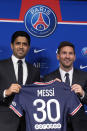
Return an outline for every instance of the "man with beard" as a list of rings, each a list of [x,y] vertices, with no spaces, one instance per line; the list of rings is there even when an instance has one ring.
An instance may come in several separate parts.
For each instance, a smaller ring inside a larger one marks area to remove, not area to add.
[[[70,90],[75,92],[76,93],[80,100],[83,104],[87,104],[87,87],[86,89],[87,85],[87,72],[84,72],[80,70],[74,68],[73,65],[74,62],[76,58],[75,52],[75,48],[73,44],[67,41],[62,41],[64,42],[61,42],[57,50],[57,58],[59,61],[60,65],[58,69],[52,72],[44,77],[44,81],[49,81],[56,78],[60,79],[62,82],[66,82],[65,83],[70,85]],[[74,122],[74,126],[76,130],[77,131],[86,131],[87,129],[87,124],[86,126],[87,121],[87,117],[86,114],[83,118],[83,116],[79,116],[81,117],[77,119],[81,120],[79,121],[80,125],[76,124],[78,123],[78,120],[75,120]],[[68,131],[73,131],[73,128],[70,121],[71,121],[69,117],[68,122]]]
[[[0,61],[0,131],[17,131],[18,126],[19,124],[19,118],[9,109],[9,105],[12,101],[16,93],[19,93],[21,88],[21,85],[31,84],[36,81],[39,81],[40,79],[40,74],[39,70],[34,67],[25,60],[25,56],[26,56],[30,48],[30,37],[27,32],[21,31],[17,31],[12,35],[11,44],[11,48],[13,52],[12,56],[9,59]],[[25,131],[24,122],[24,120],[19,129],[18,131],[24,131]],[[22,125],[22,129],[21,127]]]

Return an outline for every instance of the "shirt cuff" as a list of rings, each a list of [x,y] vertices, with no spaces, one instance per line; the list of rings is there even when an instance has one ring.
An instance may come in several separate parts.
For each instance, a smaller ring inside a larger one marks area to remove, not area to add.
[[[5,99],[7,96],[5,94],[6,89],[5,91],[4,89],[3,96]]]
[[[82,100],[84,98],[85,94],[85,92],[83,92],[83,96],[79,98]]]

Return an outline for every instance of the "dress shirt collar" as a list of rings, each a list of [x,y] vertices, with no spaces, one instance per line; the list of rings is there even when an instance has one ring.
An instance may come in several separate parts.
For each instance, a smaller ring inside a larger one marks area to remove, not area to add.
[[[65,76],[66,73],[69,73],[70,83],[70,85],[72,85],[73,73],[73,68],[68,72],[67,72],[63,70],[59,67],[59,71],[61,76],[62,81],[65,82],[66,77]]]
[[[21,60],[17,58],[12,54],[12,58],[11,56],[13,63],[17,63],[19,61],[17,60]],[[25,62],[25,58],[24,58],[22,59],[21,59],[23,63]]]
[[[26,61],[25,63],[25,58],[21,59],[23,63],[22,66],[23,64],[23,85],[25,85],[28,75],[28,71]],[[12,58],[11,56],[12,59],[14,70],[16,78],[17,82],[18,80],[18,62],[17,64],[18,60],[21,60],[17,58],[12,54]]]

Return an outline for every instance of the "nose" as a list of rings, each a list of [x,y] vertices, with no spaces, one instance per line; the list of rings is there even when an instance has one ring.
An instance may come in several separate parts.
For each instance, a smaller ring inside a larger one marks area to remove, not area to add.
[[[20,44],[20,48],[23,48],[23,44],[21,42]]]
[[[68,59],[70,57],[69,53],[67,53],[66,56]]]

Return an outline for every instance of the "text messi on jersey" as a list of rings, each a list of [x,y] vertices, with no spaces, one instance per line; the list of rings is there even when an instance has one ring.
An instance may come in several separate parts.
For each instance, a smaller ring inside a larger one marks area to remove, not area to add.
[[[44,90],[46,89],[41,90],[37,90],[37,94],[38,98],[40,96],[46,97],[45,96],[49,97],[47,96],[54,96],[55,95],[54,90],[54,88],[51,89],[47,90],[49,89]]]

